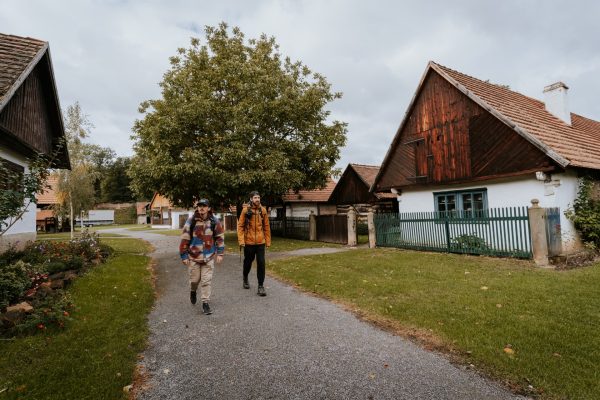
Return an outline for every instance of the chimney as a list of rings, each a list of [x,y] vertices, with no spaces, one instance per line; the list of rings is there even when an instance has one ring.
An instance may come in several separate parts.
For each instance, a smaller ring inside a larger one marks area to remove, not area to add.
[[[544,88],[545,108],[546,110],[569,125],[571,125],[571,119],[567,96],[568,88],[563,82],[557,82]]]

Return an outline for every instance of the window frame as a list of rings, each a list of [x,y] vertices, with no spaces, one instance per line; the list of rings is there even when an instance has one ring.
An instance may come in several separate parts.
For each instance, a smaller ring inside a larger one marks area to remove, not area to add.
[[[435,213],[445,214],[451,218],[456,216],[459,212],[461,214],[466,218],[476,219],[482,217],[487,217],[488,204],[487,193],[487,188],[475,188],[473,189],[455,190],[449,191],[433,192]],[[465,210],[464,207],[463,195],[470,194],[471,196],[471,202],[473,202],[473,196],[476,194],[482,194],[482,210]],[[447,198],[450,196],[454,196],[454,202],[455,206],[454,210],[450,210],[440,211],[439,207],[441,198],[445,198],[446,204],[448,204]],[[473,212],[482,211],[482,216],[475,216]]]

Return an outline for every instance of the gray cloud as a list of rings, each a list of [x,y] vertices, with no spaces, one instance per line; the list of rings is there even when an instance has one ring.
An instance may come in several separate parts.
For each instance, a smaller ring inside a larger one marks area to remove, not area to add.
[[[431,1],[415,2],[342,0],[324,1],[313,0],[207,1],[86,1],[0,0],[0,32],[39,38],[50,42],[60,99],[63,108],[78,100],[95,125],[91,141],[114,148],[119,155],[132,155],[130,135],[140,101],[161,96],[158,83],[169,66],[168,59],[180,47],[188,47],[190,37],[201,37],[204,25],[215,25],[222,21],[239,26],[249,39],[264,33],[276,37],[282,53],[303,62],[315,71],[323,74],[344,97],[330,105],[332,118],[349,122],[348,142],[337,165],[343,168],[349,162],[376,164],[381,163],[429,59],[478,78],[509,85],[513,89],[532,97],[541,98],[544,85],[561,80],[571,87],[569,102],[574,112],[600,121],[600,103],[594,100],[600,89],[600,26],[597,22],[600,5],[592,1]]]

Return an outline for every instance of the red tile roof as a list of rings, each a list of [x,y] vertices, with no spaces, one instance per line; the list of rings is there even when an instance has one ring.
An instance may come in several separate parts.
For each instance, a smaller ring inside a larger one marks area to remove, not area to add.
[[[3,34],[0,33],[0,110],[3,108],[23,80],[29,73],[43,55],[48,47],[48,43],[35,39]]]
[[[336,183],[332,178],[328,178],[325,188],[321,189],[309,190],[302,190],[297,193],[292,192],[294,191],[289,191],[288,194],[282,196],[283,202],[327,202],[331,194],[335,187]]]
[[[56,190],[58,182],[58,175],[50,175],[45,183],[50,187],[44,189],[42,193],[36,194],[37,205],[50,204],[56,204],[59,202],[57,197]]]
[[[600,169],[600,122],[596,121],[571,113],[571,126],[546,110],[543,102],[526,96],[502,86],[480,80],[430,61],[429,67],[436,71],[452,84],[484,108],[491,112],[502,120],[560,164],[594,169]]]

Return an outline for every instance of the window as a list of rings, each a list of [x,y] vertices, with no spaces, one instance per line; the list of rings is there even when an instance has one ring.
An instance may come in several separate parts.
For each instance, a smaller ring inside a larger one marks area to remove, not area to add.
[[[24,171],[24,167],[7,160],[0,158],[0,161],[2,168],[0,168],[0,190],[9,190],[20,191],[22,186],[21,182],[23,177]]]
[[[487,209],[487,189],[476,189],[474,190],[463,191],[443,192],[434,193],[435,207],[436,211],[443,213],[447,213],[450,215],[455,215],[464,212],[464,217],[474,217],[481,216],[484,210]]]

